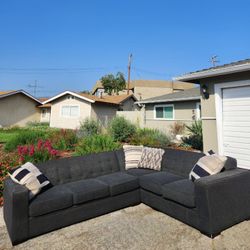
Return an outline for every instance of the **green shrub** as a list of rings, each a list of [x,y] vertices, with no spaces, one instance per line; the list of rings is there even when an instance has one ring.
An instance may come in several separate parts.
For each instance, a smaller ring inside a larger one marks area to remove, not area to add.
[[[145,128],[143,129],[138,129],[136,133],[133,137],[131,141],[132,144],[139,145],[149,146],[158,147],[165,147],[169,145],[170,143],[170,139],[167,135],[160,131],[156,129],[153,129]]]
[[[114,139],[115,141],[124,142],[129,142],[136,132],[136,126],[132,124],[132,123],[121,116],[118,116],[113,118],[109,125],[109,129],[108,129],[111,135]]]
[[[119,143],[115,142],[111,136],[107,135],[92,135],[94,136],[89,136],[81,139],[77,147],[76,148],[76,155],[82,155],[94,153],[109,151],[115,150],[120,148],[121,146]]]
[[[44,128],[48,128],[49,126],[49,122],[28,122],[27,125],[27,127],[34,128],[39,128],[43,129]]]
[[[203,142],[202,127],[202,123],[199,119],[199,121],[196,121],[189,126],[186,126],[190,134],[189,136],[182,138],[182,141],[186,144],[190,145],[192,148],[203,151]]]
[[[96,120],[88,118],[81,122],[80,128],[78,132],[79,137],[89,136],[96,135],[101,132],[101,127],[100,123]]]
[[[55,130],[50,132],[50,134],[49,138],[54,148],[58,150],[71,150],[74,148],[78,141],[77,135],[75,130],[66,129],[62,129],[60,130]]]
[[[11,138],[10,139],[5,145],[4,149],[8,152],[15,150],[18,147],[16,146],[30,144],[38,143],[36,142],[40,139],[46,139],[48,136],[48,132],[47,134],[45,130],[31,130],[33,129],[28,130],[24,129],[26,130],[20,130],[17,135]]]

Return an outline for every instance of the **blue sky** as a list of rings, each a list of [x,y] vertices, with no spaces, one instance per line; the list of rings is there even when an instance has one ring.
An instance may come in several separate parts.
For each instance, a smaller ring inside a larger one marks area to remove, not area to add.
[[[24,89],[32,93],[32,89],[26,87],[37,80],[39,86],[37,96],[50,96],[67,89],[76,91],[90,89],[101,76],[119,71],[126,73],[127,62],[129,53],[133,52],[132,72],[131,79],[168,79],[177,75],[211,66],[209,59],[214,54],[219,56],[220,64],[250,58],[249,39],[250,41],[249,17],[250,1],[232,1],[216,0],[202,1],[132,0],[43,0],[1,0],[0,7],[0,90],[19,89]]]

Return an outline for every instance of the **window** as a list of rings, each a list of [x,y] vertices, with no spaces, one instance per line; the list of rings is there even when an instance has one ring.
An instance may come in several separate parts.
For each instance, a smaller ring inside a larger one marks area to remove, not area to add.
[[[64,117],[78,117],[79,115],[79,106],[62,106],[61,109],[61,115]]]
[[[174,118],[174,106],[172,105],[161,105],[163,106],[158,105],[156,106],[155,107],[155,119],[160,119],[173,120]]]

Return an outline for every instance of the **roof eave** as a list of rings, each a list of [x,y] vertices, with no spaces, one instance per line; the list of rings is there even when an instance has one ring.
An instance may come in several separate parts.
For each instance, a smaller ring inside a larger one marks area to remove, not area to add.
[[[174,102],[185,101],[189,101],[200,100],[200,96],[198,97],[183,98],[167,99],[156,100],[146,101],[140,101],[134,103],[136,104],[146,104],[159,103]]]
[[[173,78],[174,80],[183,81],[189,81],[212,77],[228,74],[238,73],[248,71],[250,70],[250,65],[248,62],[247,64],[241,65],[237,65],[229,67],[224,68],[205,70],[207,71],[196,72]]]
[[[65,91],[49,99],[42,103],[42,104],[46,104],[55,100],[67,94],[69,94],[79,98],[80,99],[87,101],[91,103],[95,103],[95,101],[88,98],[82,96],[74,92],[70,91]]]
[[[20,93],[21,93],[32,99],[37,102],[37,103],[42,104],[42,102],[38,100],[38,99],[31,95],[27,92],[23,90],[16,90],[18,91],[14,91],[0,96],[0,98],[4,98],[10,96]]]

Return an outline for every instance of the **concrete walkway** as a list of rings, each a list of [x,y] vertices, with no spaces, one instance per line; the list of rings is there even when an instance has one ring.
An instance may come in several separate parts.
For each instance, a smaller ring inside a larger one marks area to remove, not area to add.
[[[198,231],[162,213],[156,211],[145,205],[142,204],[137,206],[124,209],[58,230],[35,238],[18,245],[12,248],[2,217],[2,209],[0,209],[0,249],[28,249],[35,250],[44,249],[48,250],[57,249],[99,249],[97,250],[106,249],[129,249],[134,250],[155,249],[153,250],[190,249],[194,250],[201,249],[207,250],[210,249],[232,249],[239,250],[250,249],[250,221],[243,222],[223,232],[213,240],[203,235]]]

